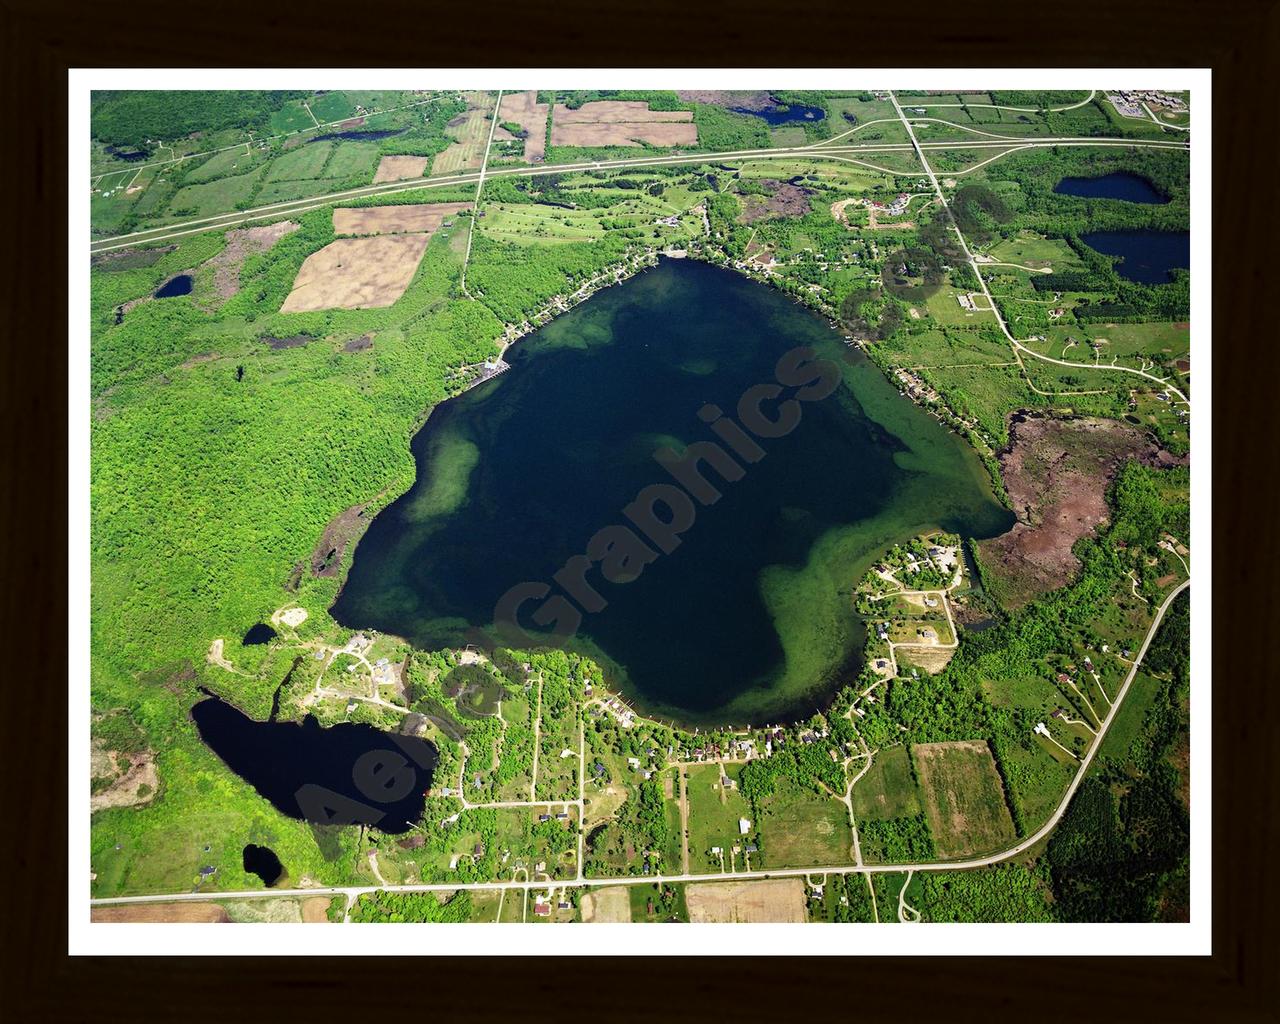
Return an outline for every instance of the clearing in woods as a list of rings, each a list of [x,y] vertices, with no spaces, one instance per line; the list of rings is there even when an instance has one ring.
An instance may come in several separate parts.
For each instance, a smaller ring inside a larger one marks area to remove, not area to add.
[[[1005,799],[1002,784],[989,746],[985,741],[973,740],[920,744],[912,746],[912,757],[919,779],[921,794],[938,856],[947,859],[983,853],[1011,844],[1015,838],[1015,831]]]
[[[420,156],[383,156],[379,164],[373,180],[374,184],[389,182],[422,177],[429,158]]]
[[[468,105],[467,111],[450,121],[447,127],[448,134],[455,139],[446,149],[435,156],[432,165],[432,175],[452,173],[466,169],[478,169],[482,163],[484,149],[487,144],[490,123],[489,118],[492,108],[492,96],[483,92],[469,92],[464,95]]]
[[[335,233],[341,235],[369,235],[425,232],[429,234],[438,229],[445,220],[470,207],[468,202],[358,208],[338,208],[333,211],[333,222]]]
[[[356,238],[338,239],[307,258],[300,269],[290,293],[281,308],[281,312],[297,312],[339,308],[379,308],[392,305],[407,289],[422,258],[430,237],[429,233],[417,233]]]
[[[546,137],[546,124],[550,105],[537,103],[537,90],[527,90],[522,92],[506,93],[502,97],[499,109],[499,121],[519,124],[527,133],[524,149],[524,160],[528,163],[541,163],[545,157]]]
[[[685,892],[690,921],[694,923],[803,923],[806,919],[805,911],[804,882],[798,878],[728,883],[709,883],[689,885]]]
[[[631,922],[630,896],[626,886],[616,886],[593,891],[583,895],[581,904],[582,912],[583,923],[627,923]]]
[[[646,102],[620,101],[592,101],[574,110],[560,103],[555,106],[550,142],[554,145],[591,147],[616,146],[637,146],[643,143],[658,146],[694,146],[697,141],[697,131],[691,111],[650,111]]]

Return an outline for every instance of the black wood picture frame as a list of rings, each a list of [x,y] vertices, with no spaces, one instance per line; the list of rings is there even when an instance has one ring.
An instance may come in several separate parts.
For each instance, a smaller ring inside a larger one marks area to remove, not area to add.
[[[11,701],[0,719],[13,803],[4,831],[5,1015],[16,1021],[266,1018],[284,1013],[331,1016],[417,1014],[436,1019],[488,1020],[585,1014],[601,1019],[923,1018],[996,1021],[1020,1011],[1043,1019],[1274,1020],[1280,1017],[1276,887],[1269,859],[1278,831],[1276,659],[1268,639],[1276,611],[1269,536],[1279,517],[1276,499],[1274,255],[1266,251],[1276,231],[1274,133],[1280,6],[1251,0],[1071,5],[1008,3],[857,7],[820,2],[793,7],[753,0],[703,7],[660,0],[629,8],[572,0],[551,5],[463,6],[390,3],[354,8],[331,4],[271,5],[234,0],[180,9],[146,0],[124,5],[82,5],[59,0],[6,0],[0,7],[0,42],[9,147],[0,165],[6,211],[2,409],[7,436],[5,633],[43,656],[8,661]],[[439,958],[435,961],[68,957],[67,952],[66,720],[68,688],[89,685],[67,677],[67,415],[67,69],[99,67],[369,66],[1078,67],[1209,67],[1213,68],[1214,590],[1220,612],[1213,625],[1213,955],[1199,958],[1039,958],[797,958],[762,943],[760,958],[688,959],[664,955],[662,931],[653,931],[653,957],[587,963],[529,958]],[[1237,594],[1250,594],[1253,638],[1244,644],[1226,612]]]

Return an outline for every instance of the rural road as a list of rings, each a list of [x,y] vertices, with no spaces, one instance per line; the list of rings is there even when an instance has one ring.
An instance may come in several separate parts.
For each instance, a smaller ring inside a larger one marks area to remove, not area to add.
[[[1113,704],[1101,724],[1096,739],[1084,756],[1072,781],[1054,812],[1037,831],[1011,848],[987,856],[958,861],[901,864],[816,866],[790,869],[732,871],[717,873],[684,873],[673,875],[625,876],[613,878],[588,878],[584,876],[557,884],[594,887],[651,884],[661,881],[674,883],[732,881],[806,876],[819,873],[836,874],[863,874],[968,870],[992,865],[1024,853],[1046,838],[1061,820],[1086,773],[1128,691],[1170,604],[1192,583],[1189,578],[1172,591],[1161,604]],[[191,892],[102,898],[89,901],[95,906],[239,899],[346,895],[352,901],[360,895],[379,891],[398,892],[452,892],[462,890],[485,890],[546,888],[548,881],[527,880],[522,881],[370,886],[343,886],[222,892]]]

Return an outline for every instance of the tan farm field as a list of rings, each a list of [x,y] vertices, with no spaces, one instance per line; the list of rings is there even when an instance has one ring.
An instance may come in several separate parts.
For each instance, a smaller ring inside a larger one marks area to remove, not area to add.
[[[1012,843],[1016,835],[992,753],[986,741],[973,740],[913,745],[912,751],[921,797],[939,858],[948,859],[995,851]]]
[[[392,305],[407,289],[422,258],[430,237],[427,233],[338,239],[307,258],[300,269],[290,293],[281,308],[281,312],[314,311],[335,308],[379,308]]]
[[[686,899],[691,923],[803,923],[806,919],[803,881],[797,877],[757,881],[691,884],[686,889]]]
[[[584,923],[627,923],[631,922],[630,896],[626,886],[614,886],[587,893],[582,896],[582,919]]]
[[[549,104],[538,104],[536,89],[504,94],[499,107],[499,121],[517,123],[527,132],[524,149],[524,159],[526,163],[541,163],[545,155],[547,117],[550,111]]]
[[[194,901],[175,903],[158,903],[106,906],[95,906],[91,908],[91,923],[228,923],[231,919],[221,905]]]
[[[697,132],[691,111],[650,111],[646,103],[633,101],[591,101],[576,109],[557,103],[554,112],[551,140],[553,145],[594,147],[609,146],[634,146],[644,143],[661,146],[696,145]]]
[[[335,208],[333,212],[334,233],[341,235],[369,235],[425,232],[429,234],[437,230],[445,220],[472,206],[469,202],[451,203],[418,204],[360,208]]]
[[[422,177],[428,161],[428,157],[414,156],[383,156],[380,162],[373,179],[374,184],[417,178]]]

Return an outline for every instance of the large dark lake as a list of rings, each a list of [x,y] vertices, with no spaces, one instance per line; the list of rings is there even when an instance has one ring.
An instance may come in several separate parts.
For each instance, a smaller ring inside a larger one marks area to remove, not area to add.
[[[193,706],[192,716],[203,741],[235,772],[286,816],[319,824],[368,824],[390,833],[404,832],[421,816],[437,756],[435,747],[422,739],[389,735],[369,725],[346,723],[324,728],[311,716],[300,723],[258,722],[219,698],[211,696]]]
[[[764,454],[732,483],[707,468],[703,474],[724,496],[702,507],[674,550],[659,557],[630,582],[605,582],[596,566],[586,576],[608,607],[584,617],[571,646],[600,659],[613,683],[647,710],[691,723],[760,722],[810,713],[858,670],[863,628],[852,608],[851,589],[886,545],[932,526],[985,538],[1008,529],[1013,517],[993,498],[986,470],[968,446],[901,395],[875,366],[849,351],[827,322],[773,289],[695,261],[664,261],[659,267],[604,292],[520,342],[507,354],[512,370],[437,408],[412,444],[419,475],[412,489],[378,516],[358,546],[348,581],[332,612],[342,624],[386,630],[428,648],[463,643],[494,620],[495,605],[510,588],[524,582],[545,583],[603,527],[628,522],[622,511],[646,485],[674,482],[654,457],[657,450],[716,438],[698,412],[710,403],[733,415],[748,388],[772,383],[780,356],[801,344],[836,362],[844,379],[833,395],[803,404],[800,424],[788,436],[758,440]],[[519,620],[528,626],[540,603],[530,600]]]
[[[1102,231],[1086,233],[1080,236],[1085,244],[1104,254],[1121,258],[1115,269],[1120,275],[1134,281],[1146,284],[1162,284],[1172,280],[1172,269],[1190,267],[1189,232],[1144,230],[1126,231]]]
[[[1165,204],[1171,200],[1156,189],[1147,179],[1126,172],[1115,172],[1094,177],[1066,177],[1059,181],[1053,189],[1054,193],[1081,197],[1113,199],[1144,204]]]

